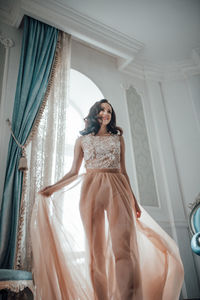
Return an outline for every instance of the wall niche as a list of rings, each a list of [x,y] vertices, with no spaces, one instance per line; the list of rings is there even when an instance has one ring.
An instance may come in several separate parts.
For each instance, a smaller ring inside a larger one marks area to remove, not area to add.
[[[153,168],[152,160],[149,143],[145,118],[141,96],[139,95],[134,87],[130,86],[126,91],[126,95],[129,117],[130,125],[132,140],[132,146],[134,153],[138,186],[140,201],[141,205],[146,206],[158,207],[158,199]]]

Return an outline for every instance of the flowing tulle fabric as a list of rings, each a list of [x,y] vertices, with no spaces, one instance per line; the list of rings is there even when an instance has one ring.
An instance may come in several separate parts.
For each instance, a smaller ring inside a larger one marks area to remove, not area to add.
[[[137,219],[134,204],[134,199],[128,183],[125,176],[117,170],[93,170],[82,175],[75,176],[68,180],[64,188],[49,198],[38,196],[34,206],[31,222],[31,234],[34,264],[33,270],[36,289],[36,299],[49,300],[129,300],[174,300],[179,299],[184,273],[179,251],[175,242],[150,216],[141,206],[141,218]]]

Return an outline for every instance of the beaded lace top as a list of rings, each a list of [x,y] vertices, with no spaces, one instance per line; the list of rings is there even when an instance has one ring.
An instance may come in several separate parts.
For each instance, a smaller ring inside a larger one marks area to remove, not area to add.
[[[82,137],[82,147],[84,154],[85,165],[86,169],[100,169],[104,168],[113,169],[120,169],[120,139],[118,135],[96,136],[92,134],[89,134]]]

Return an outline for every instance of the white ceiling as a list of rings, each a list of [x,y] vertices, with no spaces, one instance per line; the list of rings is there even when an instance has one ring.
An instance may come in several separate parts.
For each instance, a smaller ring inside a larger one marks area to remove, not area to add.
[[[62,7],[71,8],[83,15],[112,28],[133,38],[140,42],[144,45],[136,55],[138,59],[146,60],[152,63],[171,63],[179,61],[186,60],[191,57],[192,51],[195,48],[199,54],[200,42],[200,0],[56,0],[48,0],[44,1],[34,0],[21,0],[22,3],[46,3],[46,7],[51,8],[50,4],[54,6],[62,3]],[[12,0],[0,0],[0,15],[3,16],[4,12],[11,13],[15,3],[20,1]]]
[[[145,48],[138,54],[154,62],[170,62],[187,59],[191,54],[192,49],[200,47],[200,0],[114,0],[61,0],[56,1],[68,6],[88,16],[136,39],[145,44]]]

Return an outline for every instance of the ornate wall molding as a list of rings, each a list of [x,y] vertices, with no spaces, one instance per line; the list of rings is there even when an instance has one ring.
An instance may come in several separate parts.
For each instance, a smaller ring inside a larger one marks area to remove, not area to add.
[[[0,36],[1,58],[1,62],[0,66],[1,72],[0,81],[1,79],[0,88],[0,126],[1,130],[0,139],[0,145],[4,145],[5,143],[7,133],[8,135],[7,128],[6,119],[7,109],[7,105],[8,101],[7,96],[8,88],[7,90],[8,80],[8,74],[9,62],[10,52],[12,48],[15,44],[13,40],[9,37],[4,34],[4,33],[0,32]],[[5,150],[3,146],[0,149],[0,160],[2,164],[2,172],[4,172],[5,168],[5,154],[4,156]],[[0,195],[2,192],[3,187],[0,183]]]
[[[6,36],[0,31],[0,42],[3,46],[4,45],[5,48],[10,48],[14,46],[14,41],[10,38]]]
[[[3,113],[4,104],[5,106],[7,80],[8,72],[9,54],[10,48],[14,47],[14,45],[15,45],[13,40],[0,31],[0,44],[4,46],[5,49],[3,57],[1,58],[2,60],[2,66],[3,70],[1,70],[1,71],[3,75],[1,79],[2,80],[2,84],[1,85],[2,89],[0,92],[0,104],[1,112],[0,116],[2,120],[2,116],[3,117],[1,114]]]

